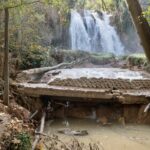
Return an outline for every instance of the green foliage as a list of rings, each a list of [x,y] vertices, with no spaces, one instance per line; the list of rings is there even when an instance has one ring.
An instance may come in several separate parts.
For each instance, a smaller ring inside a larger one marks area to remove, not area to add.
[[[114,5],[114,1],[112,0],[93,0],[95,1],[87,0],[79,0],[77,1],[78,7],[84,8],[82,7],[89,9],[98,10],[102,10],[100,11],[105,10],[106,11],[107,10],[108,11],[113,9]]]
[[[7,137],[3,137],[5,138],[1,140],[5,141],[4,142],[3,149],[12,150],[31,150],[31,139],[29,134],[25,132],[21,132],[17,133],[16,132],[12,132],[10,136],[5,139]]]
[[[145,65],[149,64],[148,63],[148,61],[144,53],[139,53],[137,54],[133,54],[129,55],[127,59],[130,65],[135,66],[140,66],[138,67]]]
[[[10,10],[9,35],[10,39],[9,46],[11,53],[13,51],[19,55],[21,59],[21,63],[20,68],[25,69],[52,65],[66,61],[71,61],[90,55],[87,53],[78,51],[78,54],[74,51],[68,51],[63,50],[60,52],[55,53],[51,50],[48,56],[48,50],[43,47],[50,46],[51,42],[51,32],[47,24],[51,23],[51,18],[47,22],[46,17],[46,13],[50,8],[55,8],[58,13],[59,17],[59,24],[66,24],[68,18],[67,17],[71,8],[75,7],[80,8],[87,8],[97,10],[101,10],[105,7],[110,11],[116,9],[117,18],[114,23],[117,24],[117,27],[120,27],[120,32],[126,32],[130,33],[130,30],[127,29],[132,28],[132,24],[128,9],[125,5],[124,0],[104,0],[105,4],[102,3],[102,0],[39,0],[43,3],[37,3],[29,5],[23,5],[25,4],[33,2],[37,0],[2,0],[0,3],[0,9],[7,7],[16,7]],[[114,56],[104,56],[104,54],[100,54],[98,55],[92,54],[91,59],[93,63],[101,64],[101,62],[105,62],[105,60],[112,60]],[[0,36],[4,35],[3,34],[3,25],[0,24]],[[143,14],[148,18],[150,10],[150,8]],[[3,47],[2,42],[4,38],[0,37],[0,48]],[[4,19],[0,17],[0,21]]]
[[[31,148],[31,141],[30,136],[26,133],[21,133],[16,136],[16,137],[19,141],[20,139],[20,142],[17,147],[17,150],[30,150]]]
[[[150,5],[147,9],[147,10],[144,11],[143,14],[145,16],[149,23],[150,23]]]
[[[33,44],[30,46],[28,51],[24,51],[22,55],[23,55],[22,60],[20,66],[21,69],[36,68],[41,67],[41,66],[48,56],[48,54],[47,56],[48,52],[47,49],[39,45]]]
[[[145,54],[143,53],[135,53],[137,54],[132,54],[130,55],[126,58],[130,66],[136,66],[142,68],[142,69],[148,71],[146,72],[150,72],[150,63],[147,59]]]
[[[48,4],[53,7],[57,9],[58,11],[58,13],[60,17],[60,21],[63,25],[64,24],[67,22],[67,18],[66,17],[70,10],[69,7],[69,0],[46,0],[47,4]]]
[[[3,9],[7,7],[10,8],[14,8],[17,9],[15,8],[20,7],[25,4],[26,4],[30,3],[29,4],[34,2],[36,0],[1,0],[0,3],[0,9]]]

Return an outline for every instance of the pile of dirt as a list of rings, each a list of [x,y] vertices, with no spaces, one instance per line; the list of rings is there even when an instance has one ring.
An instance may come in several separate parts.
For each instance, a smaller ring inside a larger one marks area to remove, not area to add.
[[[3,150],[12,149],[23,150],[27,150],[31,148],[31,142],[34,131],[35,126],[31,121],[30,123],[27,119],[29,116],[30,112],[24,108],[20,106],[16,103],[11,103],[9,107],[4,105],[1,100],[0,103],[0,149]]]

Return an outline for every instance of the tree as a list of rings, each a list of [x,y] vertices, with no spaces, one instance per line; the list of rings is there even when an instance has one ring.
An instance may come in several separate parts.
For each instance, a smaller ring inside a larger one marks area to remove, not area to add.
[[[142,44],[146,54],[147,57],[150,61],[150,27],[146,19],[143,15],[142,13],[142,9],[139,2],[137,1],[139,0],[126,0],[128,4],[130,12],[132,17],[138,33],[140,37],[141,41],[141,45]]]
[[[16,2],[14,1],[9,1],[9,0],[2,3],[2,5],[0,7],[1,10],[4,10],[5,14],[4,17],[5,15],[5,24],[4,39],[4,62],[3,73],[4,85],[4,89],[3,100],[6,105],[9,105],[9,9],[18,7],[22,5],[23,5],[22,1],[18,1],[20,2],[16,4]],[[24,5],[26,5],[30,4],[35,3],[40,1],[30,1],[32,2],[24,3]]]
[[[4,49],[4,65],[3,72],[4,76],[3,74],[4,82],[4,92],[3,99],[5,104],[8,105],[9,105],[9,57],[8,59],[9,55],[9,49],[8,44],[9,46],[8,33],[9,33],[8,29],[9,25],[8,27],[9,21],[9,9],[7,7],[4,9],[5,13],[5,26],[4,37],[5,35],[4,40],[5,38],[4,42],[5,40]]]

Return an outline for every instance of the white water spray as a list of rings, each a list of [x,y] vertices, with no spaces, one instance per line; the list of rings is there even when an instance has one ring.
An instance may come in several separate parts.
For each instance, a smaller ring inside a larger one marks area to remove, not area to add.
[[[124,48],[116,32],[114,27],[110,25],[110,15],[103,13],[99,14],[96,12],[85,10],[83,14],[83,16],[75,10],[72,10],[71,13],[70,33],[71,39],[71,49],[74,50],[81,50],[89,52],[108,52],[112,53],[116,55],[120,55],[124,54]]]

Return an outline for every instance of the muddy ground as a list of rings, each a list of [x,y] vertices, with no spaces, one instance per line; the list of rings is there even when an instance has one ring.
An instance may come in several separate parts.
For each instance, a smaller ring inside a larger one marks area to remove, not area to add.
[[[83,136],[73,136],[69,135],[59,134],[58,131],[59,130],[63,128],[67,128],[63,125],[64,120],[59,119],[55,120],[51,123],[51,121],[46,122],[46,127],[44,132],[50,135],[54,134],[60,137],[58,138],[61,140],[68,145],[69,145],[74,138],[78,140],[80,143],[84,143],[83,148],[84,150],[88,150],[89,148],[89,143],[95,143],[99,146],[99,150],[111,150],[115,149],[122,150],[149,150],[150,146],[150,137],[149,135],[150,131],[150,127],[145,125],[143,125],[129,124],[124,127],[122,125],[118,124],[113,124],[108,126],[104,126],[97,124],[94,120],[84,119],[68,119],[69,125],[68,127],[74,130],[87,130],[88,134],[89,135]],[[49,143],[47,140],[46,144],[48,145]]]

